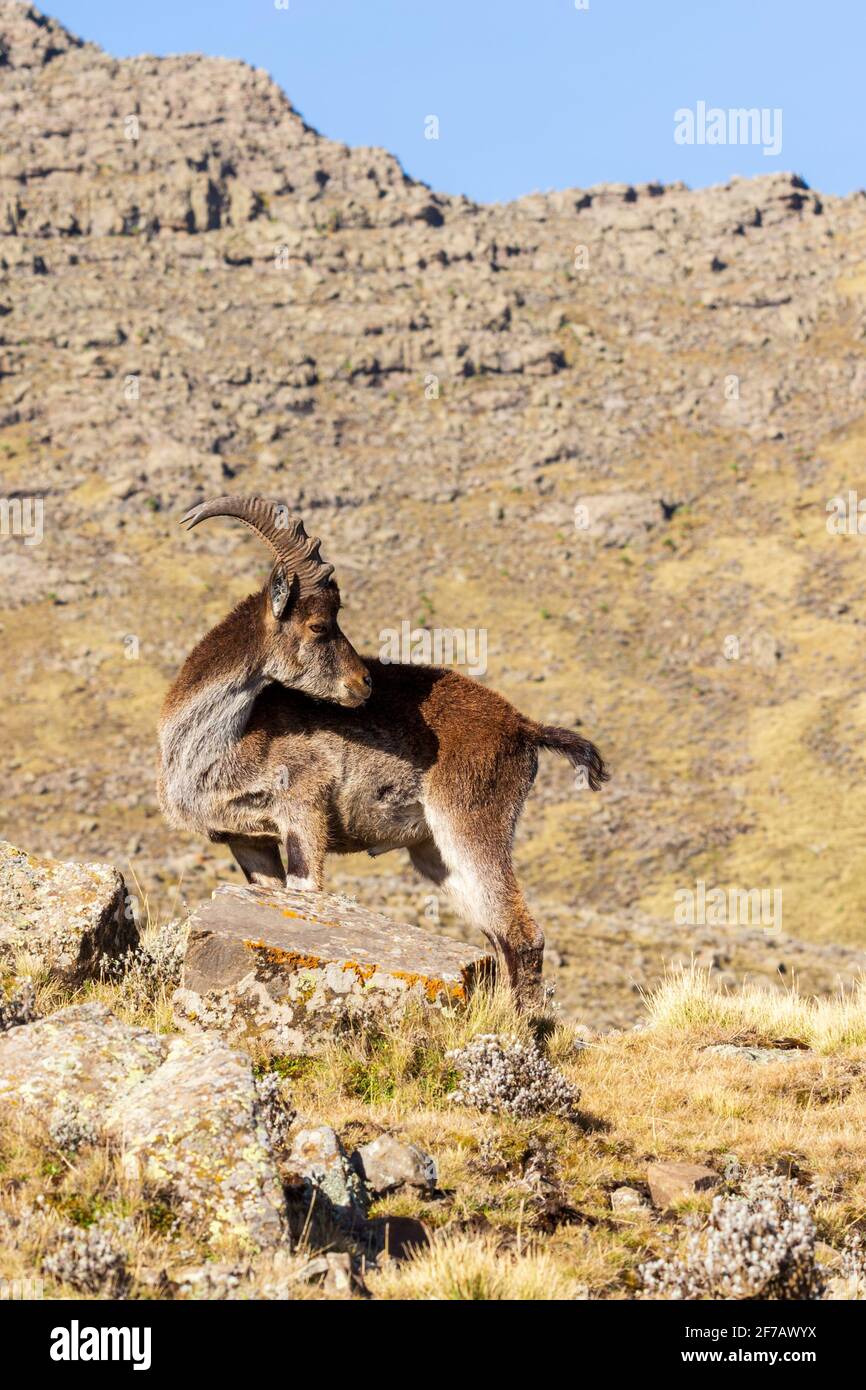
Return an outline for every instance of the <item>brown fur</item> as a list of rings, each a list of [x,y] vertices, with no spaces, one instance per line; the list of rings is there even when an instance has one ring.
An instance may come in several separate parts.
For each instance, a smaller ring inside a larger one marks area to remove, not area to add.
[[[273,574],[268,588],[244,601],[194,649],[168,694],[161,723],[163,750],[159,797],[171,822],[205,831],[212,839],[228,843],[250,881],[322,888],[325,854],[407,848],[416,870],[451,894],[459,910],[482,929],[500,952],[517,995],[526,1005],[539,1003],[543,937],[526,906],[512,869],[511,850],[516,823],[536,773],[539,747],[561,752],[585,771],[593,790],[608,776],[595,746],[572,732],[535,724],[494,692],[456,671],[360,659],[337,626],[339,596],[333,584],[314,596],[294,601],[278,619],[272,613]],[[219,710],[224,691],[243,693],[225,701],[236,723],[216,736],[208,728],[211,706]],[[328,629],[310,641],[307,627],[316,620]]]

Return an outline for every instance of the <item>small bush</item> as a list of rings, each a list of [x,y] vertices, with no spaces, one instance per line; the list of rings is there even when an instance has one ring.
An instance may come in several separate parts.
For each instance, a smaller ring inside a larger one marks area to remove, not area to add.
[[[30,1023],[36,1019],[37,1015],[35,1004],[35,989],[33,983],[26,981],[5,999],[0,992],[0,1034],[14,1027]]]
[[[97,1142],[97,1134],[90,1120],[82,1114],[77,1104],[72,1099],[68,1099],[53,1112],[48,1131],[49,1140],[55,1148],[66,1153],[76,1153],[83,1148]]]
[[[801,1199],[789,1179],[761,1176],[746,1184],[742,1195],[714,1198],[708,1224],[690,1235],[684,1258],[661,1259],[645,1264],[639,1271],[648,1297],[677,1300],[712,1298],[722,1300],[798,1300],[819,1298],[823,1284],[822,1271],[816,1260],[816,1232],[809,1204]]]
[[[95,1225],[87,1228],[67,1227],[59,1233],[53,1250],[43,1258],[42,1267],[43,1273],[84,1293],[99,1294],[105,1297],[121,1297],[128,1284],[128,1275],[124,1257],[101,1228]]]
[[[474,1038],[466,1047],[447,1053],[459,1076],[458,1089],[453,1093],[452,1100],[485,1112],[518,1116],[555,1115],[565,1119],[574,1119],[581,1093],[533,1045],[511,1036],[485,1034]]]
[[[269,1072],[256,1077],[255,1084],[259,1111],[264,1121],[272,1147],[277,1155],[286,1152],[290,1146],[289,1133],[295,1117],[295,1111],[288,1107],[283,1099],[280,1078],[275,1072]]]
[[[188,922],[182,918],[147,930],[136,948],[117,959],[106,963],[104,977],[107,982],[118,986],[121,1002],[130,1008],[145,1013],[166,999],[180,983],[186,949]]]

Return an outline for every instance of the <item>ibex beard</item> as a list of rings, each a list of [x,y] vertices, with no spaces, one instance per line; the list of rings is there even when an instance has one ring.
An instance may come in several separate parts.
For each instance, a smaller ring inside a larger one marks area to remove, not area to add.
[[[211,516],[234,516],[261,535],[274,553],[268,584],[242,602],[195,646],[166,697],[160,723],[159,803],[170,824],[228,844],[249,883],[321,891],[326,854],[407,849],[414,868],[448,894],[460,914],[481,929],[497,950],[521,1007],[539,1007],[544,938],[525,905],[511,862],[515,826],[534,779],[541,747],[560,752],[596,791],[609,774],[595,745],[570,730],[537,724],[485,686],[453,670],[361,659],[339,627],[340,593],[315,539],[279,504],[256,497],[222,497],[196,507],[183,518],[191,528]]]

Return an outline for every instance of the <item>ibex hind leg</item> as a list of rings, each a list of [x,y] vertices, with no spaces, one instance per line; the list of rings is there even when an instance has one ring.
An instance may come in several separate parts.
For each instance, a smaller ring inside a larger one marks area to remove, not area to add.
[[[538,1011],[543,1005],[542,969],[544,942],[543,933],[528,911],[512,867],[510,853],[510,833],[495,812],[486,826],[477,813],[473,815],[470,829],[453,813],[428,807],[427,816],[434,836],[436,853],[445,870],[441,883],[461,916],[479,928],[493,945],[519,1006],[528,1011]]]
[[[271,887],[282,887],[285,883],[285,873],[281,856],[276,842],[250,837],[233,837],[226,839],[229,847],[249,883],[260,886]]]

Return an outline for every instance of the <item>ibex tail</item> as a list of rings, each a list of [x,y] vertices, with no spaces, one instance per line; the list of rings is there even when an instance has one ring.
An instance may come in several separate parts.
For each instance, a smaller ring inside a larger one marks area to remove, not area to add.
[[[537,747],[551,750],[563,754],[575,768],[585,768],[589,787],[594,791],[599,790],[602,784],[610,778],[600,752],[592,742],[565,728],[542,725],[526,719],[524,725],[525,730]]]

